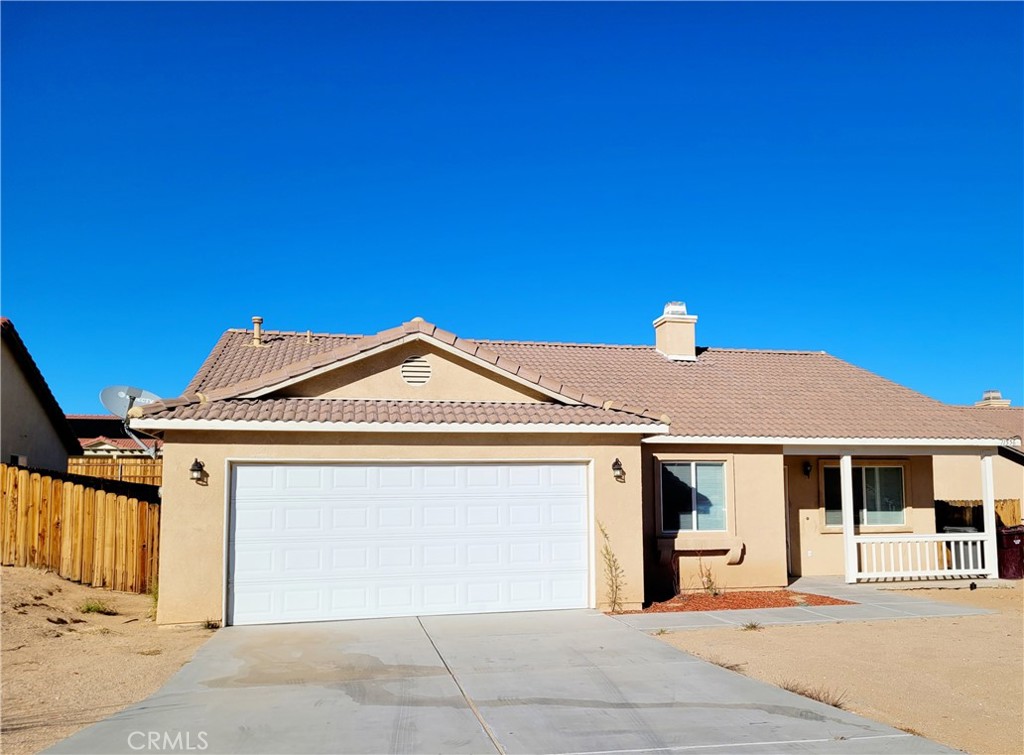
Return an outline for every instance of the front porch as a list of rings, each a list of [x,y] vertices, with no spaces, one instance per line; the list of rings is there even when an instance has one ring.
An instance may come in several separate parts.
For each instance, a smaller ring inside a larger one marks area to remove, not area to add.
[[[962,445],[954,440],[937,447],[934,440],[926,444],[877,444],[841,447],[788,446],[784,453],[787,472],[787,533],[791,575],[810,577],[841,573],[846,583],[912,580],[983,579],[998,578],[996,523],[992,460],[997,448]],[[931,457],[937,453],[971,455],[978,459],[983,508],[983,522],[979,532],[936,532]]]

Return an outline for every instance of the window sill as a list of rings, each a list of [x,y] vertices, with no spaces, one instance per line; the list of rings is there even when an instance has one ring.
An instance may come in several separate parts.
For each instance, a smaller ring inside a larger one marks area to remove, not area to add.
[[[663,558],[670,558],[676,553],[727,551],[727,563],[731,565],[738,564],[741,558],[744,545],[742,540],[725,532],[697,532],[669,533],[660,535],[658,539],[658,546]]]

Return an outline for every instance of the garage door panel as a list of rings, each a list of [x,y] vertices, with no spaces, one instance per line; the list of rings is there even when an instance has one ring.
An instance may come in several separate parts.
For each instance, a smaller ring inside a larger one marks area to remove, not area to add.
[[[570,578],[552,579],[545,575],[509,577],[505,575],[482,578],[427,578],[416,581],[379,579],[374,585],[340,580],[335,584],[312,587],[305,583],[281,582],[261,587],[243,586],[235,590],[235,613],[245,620],[236,623],[263,623],[365,618],[453,613],[551,609],[553,603],[560,607],[580,607],[586,605],[586,591],[582,584],[585,572]]]
[[[241,466],[236,469],[233,501],[231,609],[233,623],[263,623],[424,614],[585,607],[588,601],[588,501],[585,465],[485,465]]]
[[[588,553],[578,539],[551,536],[543,539],[481,544],[440,542],[423,539],[412,543],[396,543],[368,540],[364,542],[326,543],[314,538],[295,539],[284,542],[238,543],[235,548],[236,584],[258,579],[262,581],[289,581],[298,578],[318,577],[340,579],[354,575],[406,575],[427,574],[502,575],[510,570],[547,572],[569,569],[586,570]]]

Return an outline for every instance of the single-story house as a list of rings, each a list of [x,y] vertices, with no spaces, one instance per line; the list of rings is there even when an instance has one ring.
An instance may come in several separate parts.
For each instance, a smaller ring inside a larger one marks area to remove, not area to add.
[[[251,330],[225,331],[181,397],[134,409],[130,427],[164,439],[159,623],[223,620],[231,625],[370,617],[585,607],[633,609],[681,589],[699,588],[702,573],[728,589],[784,587],[790,575],[845,575],[847,580],[940,575],[995,576],[996,562],[991,463],[1000,446],[1020,444],[984,421],[824,353],[697,347],[696,317],[672,302],[654,322],[653,346],[469,340],[417,318],[371,336],[264,331],[259,317]],[[986,528],[982,535],[935,534],[932,457],[938,453],[970,456],[984,485]]]
[[[5,317],[0,319],[0,421],[0,460],[11,465],[63,472],[67,471],[68,456],[82,453],[82,449],[63,412],[31,354],[11,320]]]

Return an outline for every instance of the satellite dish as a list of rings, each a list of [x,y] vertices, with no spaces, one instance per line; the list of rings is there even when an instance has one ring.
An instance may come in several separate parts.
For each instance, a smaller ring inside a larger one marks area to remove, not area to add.
[[[99,397],[102,404],[113,414],[125,420],[132,406],[144,406],[161,400],[159,396],[139,388],[128,386],[114,385],[101,390]]]
[[[138,446],[155,459],[156,453],[156,446],[149,447],[144,443],[129,429],[127,421],[128,412],[135,406],[144,406],[162,400],[158,396],[150,392],[135,387],[115,385],[102,390],[99,397],[102,404],[113,414],[119,417],[128,436],[135,441]]]

